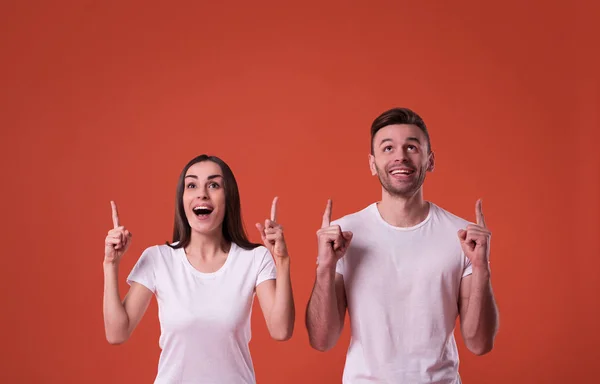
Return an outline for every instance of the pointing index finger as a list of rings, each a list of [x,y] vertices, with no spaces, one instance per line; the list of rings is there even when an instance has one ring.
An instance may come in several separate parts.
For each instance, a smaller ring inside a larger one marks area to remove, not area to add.
[[[485,228],[486,226],[484,216],[482,210],[482,201],[480,198],[476,203],[476,215],[477,225],[483,226]]]
[[[332,209],[332,200],[328,199],[325,212],[324,213],[322,221],[322,225],[321,228],[325,228],[330,226]]]
[[[271,215],[270,217],[271,221],[276,222],[277,212],[277,207],[278,197],[275,197],[272,203],[271,211]]]
[[[111,201],[112,215],[112,217],[114,228],[116,228],[120,226],[118,215],[117,207],[115,202],[113,201]]]

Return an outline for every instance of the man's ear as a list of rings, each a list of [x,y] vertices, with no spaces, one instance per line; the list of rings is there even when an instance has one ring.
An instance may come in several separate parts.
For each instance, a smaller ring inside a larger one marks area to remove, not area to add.
[[[428,162],[427,172],[428,171],[432,173],[435,167],[435,156],[434,152],[430,152]]]
[[[375,164],[375,159],[373,155],[371,154],[369,154],[369,165],[371,172],[372,176],[378,175],[377,174],[377,170]]]

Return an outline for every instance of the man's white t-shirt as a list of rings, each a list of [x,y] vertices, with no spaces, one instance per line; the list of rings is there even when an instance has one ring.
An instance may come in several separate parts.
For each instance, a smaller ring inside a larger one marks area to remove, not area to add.
[[[459,384],[461,380],[458,372],[459,358],[453,332],[458,314],[459,288],[463,277],[471,274],[472,267],[462,251],[457,231],[466,228],[468,222],[431,203],[427,218],[416,226],[404,228],[395,227],[384,221],[375,202],[364,209],[336,220],[331,225],[340,225],[342,231],[353,231],[353,238],[345,256],[338,261],[335,271],[343,275],[351,328],[351,341],[347,353],[343,376],[343,384],[379,383],[411,383]]]
[[[232,242],[228,256],[223,266],[215,273],[202,273],[191,265],[183,249],[174,249],[166,245],[156,245],[145,250],[127,278],[127,283],[137,282],[151,290],[157,298],[161,333],[159,343],[161,352],[155,384],[213,383],[255,383],[255,374],[249,350],[251,312],[256,286],[268,279],[276,279],[275,264],[269,251],[263,245],[251,250],[245,250]]]

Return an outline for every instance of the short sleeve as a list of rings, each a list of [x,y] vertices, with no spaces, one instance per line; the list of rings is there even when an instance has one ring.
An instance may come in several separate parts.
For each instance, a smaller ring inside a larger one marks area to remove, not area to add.
[[[156,247],[152,247],[145,250],[140,257],[137,262],[132,269],[127,279],[127,282],[130,286],[132,282],[136,282],[143,285],[151,291],[155,293],[155,274],[153,256],[156,252]]]
[[[272,256],[270,252],[266,248],[262,247],[264,250],[260,259],[259,268],[256,282],[255,286],[257,286],[263,282],[267,280],[271,280],[276,279],[276,269],[274,261]]]
[[[348,254],[349,248],[346,252],[346,255],[345,255],[336,262],[336,273],[338,273],[342,275],[344,275],[345,264],[344,260],[347,254]],[[342,225],[339,220],[335,220],[330,223],[330,225],[340,225],[343,229],[344,227],[343,223]]]
[[[466,257],[465,253],[461,251],[461,255],[464,259],[464,266],[462,276],[462,278],[472,274],[472,265],[470,259]],[[466,228],[469,224],[476,224],[471,222],[466,222],[462,228]]]
[[[344,275],[344,257],[341,257],[336,263],[336,273],[338,273],[342,275]]]
[[[463,278],[467,276],[472,274],[472,267],[471,262],[469,258],[465,256],[464,252],[461,252],[462,257],[464,257],[465,263],[464,261],[464,266],[462,276]]]

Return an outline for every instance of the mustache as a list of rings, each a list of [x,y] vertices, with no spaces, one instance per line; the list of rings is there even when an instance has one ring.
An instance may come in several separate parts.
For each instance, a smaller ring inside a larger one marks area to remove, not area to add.
[[[415,165],[408,161],[402,161],[400,164],[396,163],[390,164],[387,166],[386,167],[386,172],[389,172],[390,169],[399,165],[409,169],[413,171],[416,171],[417,167]]]

